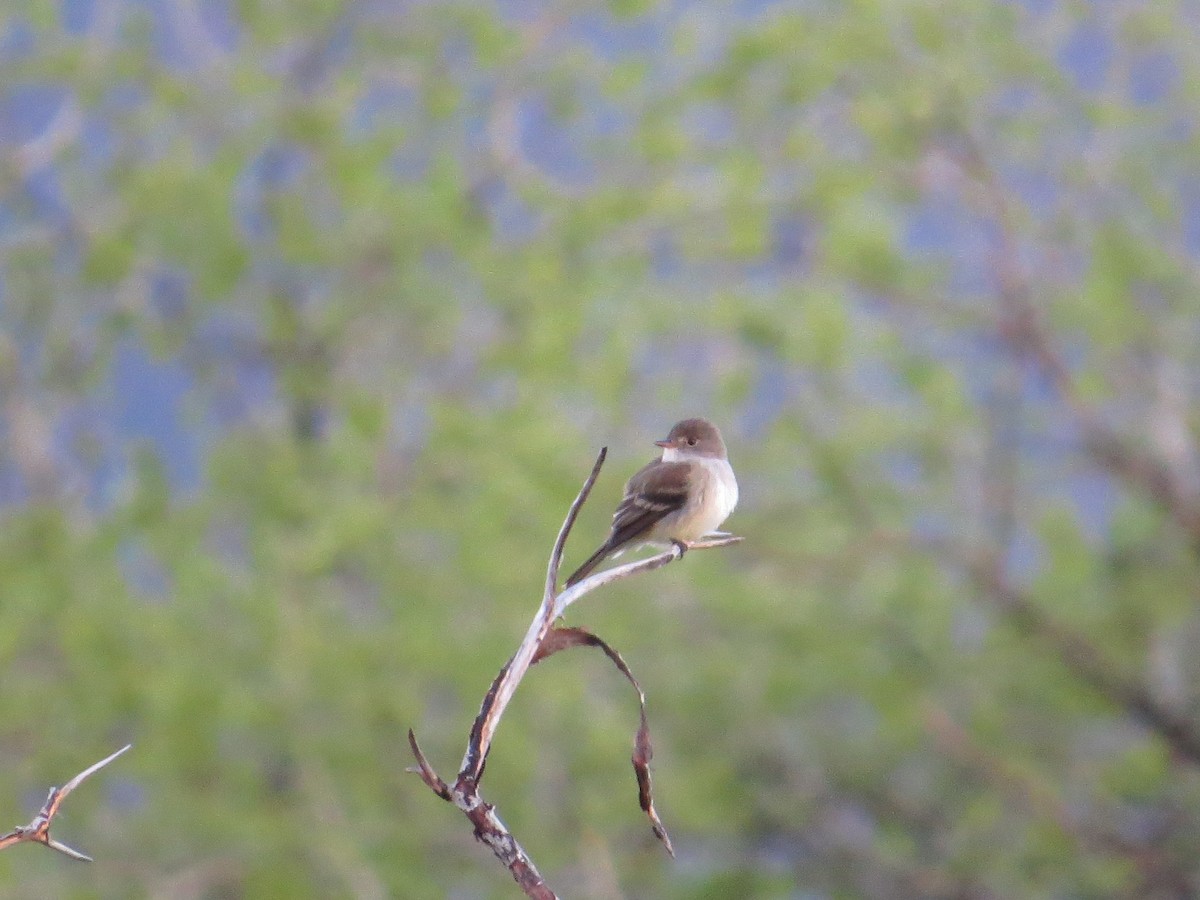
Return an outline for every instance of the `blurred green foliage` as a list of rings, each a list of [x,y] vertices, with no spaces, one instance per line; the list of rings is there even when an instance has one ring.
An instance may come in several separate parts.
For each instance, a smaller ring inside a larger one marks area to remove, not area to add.
[[[0,814],[26,822],[51,786],[130,740],[136,747],[71,797],[56,836],[96,857],[88,867],[27,847],[0,854],[0,890],[9,897],[510,897],[517,890],[460,816],[407,774],[409,726],[444,777],[452,776],[483,692],[536,611],[551,541],[600,444],[611,458],[569,545],[568,566],[601,539],[621,484],[675,419],[703,412],[724,427],[744,499],[728,526],[747,538],[590,597],[569,615],[619,647],[649,694],[658,805],[680,856],[667,860],[639,812],[628,755],[637,705],[601,657],[567,653],[533,669],[501,726],[482,790],[564,897],[1173,897],[1200,894],[1200,759],[1113,684],[1135,687],[1191,734],[1200,734],[1197,400],[1197,118],[1200,63],[1186,4],[959,3],[401,4],[339,2],[137,5],[34,0],[0,17],[0,114],[39,127],[0,131],[0,394],[3,403],[0,553]],[[116,376],[129,354],[146,354],[141,377],[182,381],[178,409]],[[178,449],[142,420],[169,418],[200,461],[193,480],[173,474]],[[1031,321],[1067,374],[1058,380],[1028,333]],[[1117,462],[1089,438],[1097,427],[1117,439]],[[1094,650],[1102,682],[1069,649]]]

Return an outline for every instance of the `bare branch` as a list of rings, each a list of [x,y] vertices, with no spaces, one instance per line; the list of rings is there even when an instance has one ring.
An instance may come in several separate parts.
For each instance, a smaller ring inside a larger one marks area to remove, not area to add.
[[[74,859],[90,862],[90,857],[50,837],[50,826],[68,795],[88,777],[111,762],[131,748],[132,744],[128,744],[111,755],[82,771],[65,784],[62,788],[52,787],[45,803],[39,812],[28,825],[18,826],[12,831],[0,837],[0,850],[24,842],[34,842],[43,844]]]
[[[419,774],[430,789],[443,799],[448,801],[452,799],[450,788],[434,771],[418,745],[414,732],[410,727],[408,731],[408,738],[411,750],[418,762],[418,768],[409,767],[406,771]]]
[[[566,541],[577,518],[579,510],[588,497],[606,458],[607,448],[602,448],[590,473],[569,510],[554,544],[548,568],[542,603],[516,653],[501,671],[488,693],[475,724],[459,774],[469,774],[475,780],[480,780],[496,727],[518,685],[531,664],[536,650],[552,626],[556,615],[556,583]]]
[[[586,594],[617,581],[659,568],[682,557],[685,552],[678,545],[674,545],[669,549],[658,555],[601,571],[591,575],[564,591],[556,598],[555,615],[559,616],[570,606]],[[727,546],[744,540],[741,536],[731,535],[720,535],[687,544],[687,550],[704,550]]]
[[[588,644],[600,647],[635,686],[641,706],[641,723],[636,738],[632,759],[639,786],[639,802],[650,819],[654,832],[673,856],[673,848],[654,807],[650,781],[649,764],[652,754],[645,708],[645,694],[620,655],[599,638],[581,629],[553,629],[555,619],[570,605],[589,592],[619,580],[660,567],[681,557],[687,549],[708,549],[735,543],[742,538],[723,534],[686,545],[676,544],[663,554],[596,573],[559,594],[555,593],[565,545],[580,510],[596,481],[607,455],[604,447],[570,508],[556,539],[549,561],[541,604],[516,652],[500,671],[486,693],[470,733],[459,773],[452,786],[440,778],[425,757],[411,729],[407,737],[418,766],[412,769],[435,794],[459,807],[473,824],[476,838],[489,846],[527,896],[544,900],[555,898],[531,860],[489,804],[479,795],[479,786],[498,724],[516,689],[531,665],[564,648]]]
[[[487,803],[479,796],[477,782],[462,775],[452,788],[445,783],[430,766],[410,729],[409,734],[410,745],[421,767],[415,770],[435,793],[457,806],[473,824],[475,837],[487,845],[508,870],[527,896],[539,900],[556,900],[556,896],[545,883],[533,862],[496,814],[492,805]]]
[[[597,479],[607,454],[607,447],[602,447],[592,470],[568,512],[553,547],[548,569],[543,601],[547,599],[552,601],[557,593],[557,580],[563,557],[566,541],[581,509]]]
[[[555,590],[564,548],[579,511],[594,485],[606,457],[607,448],[602,448],[592,469],[571,507],[556,539],[548,567],[542,602],[516,653],[501,670],[487,692],[471,730],[458,777],[452,787],[438,776],[420,749],[413,731],[409,731],[410,746],[418,763],[416,771],[435,794],[456,805],[473,824],[476,838],[489,846],[527,896],[541,900],[554,900],[555,895],[545,883],[533,862],[496,814],[493,806],[480,798],[478,788],[496,727],[517,686],[532,663],[538,648],[551,629],[554,622]]]

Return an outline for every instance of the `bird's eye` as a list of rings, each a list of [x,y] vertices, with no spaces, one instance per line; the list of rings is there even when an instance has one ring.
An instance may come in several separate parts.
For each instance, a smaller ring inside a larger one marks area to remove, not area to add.
[[[694,437],[689,437],[687,440],[687,444],[690,446],[695,446],[697,443],[697,439]]]

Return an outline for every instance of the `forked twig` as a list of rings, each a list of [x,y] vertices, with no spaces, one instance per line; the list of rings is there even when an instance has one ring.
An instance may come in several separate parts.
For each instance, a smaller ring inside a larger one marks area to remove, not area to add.
[[[50,837],[50,826],[68,795],[88,777],[111,762],[131,748],[132,744],[127,744],[116,752],[79,773],[61,788],[52,787],[42,808],[28,825],[18,826],[12,831],[0,837],[0,850],[24,842],[37,842],[77,860],[91,862],[92,858]]]
[[[640,804],[650,819],[655,834],[673,856],[670,840],[654,808],[650,785],[649,764],[652,754],[643,691],[619,653],[602,640],[583,629],[554,628],[554,623],[564,610],[586,594],[617,581],[661,567],[683,556],[685,548],[677,545],[655,556],[598,572],[557,594],[557,586],[564,548],[579,511],[595,483],[606,457],[607,448],[603,448],[569,511],[558,534],[549,561],[542,602],[515,654],[502,668],[485,695],[471,732],[457,779],[452,786],[440,778],[424,756],[411,729],[408,733],[410,746],[419,766],[408,770],[418,774],[436,795],[456,805],[474,825],[476,838],[487,844],[529,897],[551,900],[554,896],[529,857],[496,814],[493,806],[479,796],[479,785],[499,721],[530,666],[556,652],[574,646],[597,646],[608,656],[633,685],[639,697],[641,721],[636,737],[632,760],[638,780]],[[722,535],[690,544],[685,549],[709,549],[739,542],[741,537]]]
[[[501,672],[485,700],[472,732],[460,771],[478,780],[481,776],[496,728],[503,713],[533,660],[534,655],[560,613],[556,608],[556,586],[566,541],[581,509],[593,487],[607,455],[607,448],[603,447],[600,451],[592,469],[575,500],[572,504],[556,538],[549,561],[542,603],[517,651]]]

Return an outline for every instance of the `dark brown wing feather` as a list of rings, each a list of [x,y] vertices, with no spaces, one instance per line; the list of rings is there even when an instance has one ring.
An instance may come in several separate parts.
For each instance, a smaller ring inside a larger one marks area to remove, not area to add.
[[[627,484],[624,498],[614,514],[612,529],[608,542],[610,549],[615,549],[642,536],[663,518],[683,508],[687,501],[690,466],[686,463],[662,463],[657,461],[646,466],[632,477]]]
[[[646,466],[629,479],[625,489],[625,495],[614,514],[612,529],[607,540],[566,582],[567,587],[577,583],[608,555],[647,534],[661,519],[683,508],[687,501],[690,466],[686,463],[662,463],[656,460]]]

